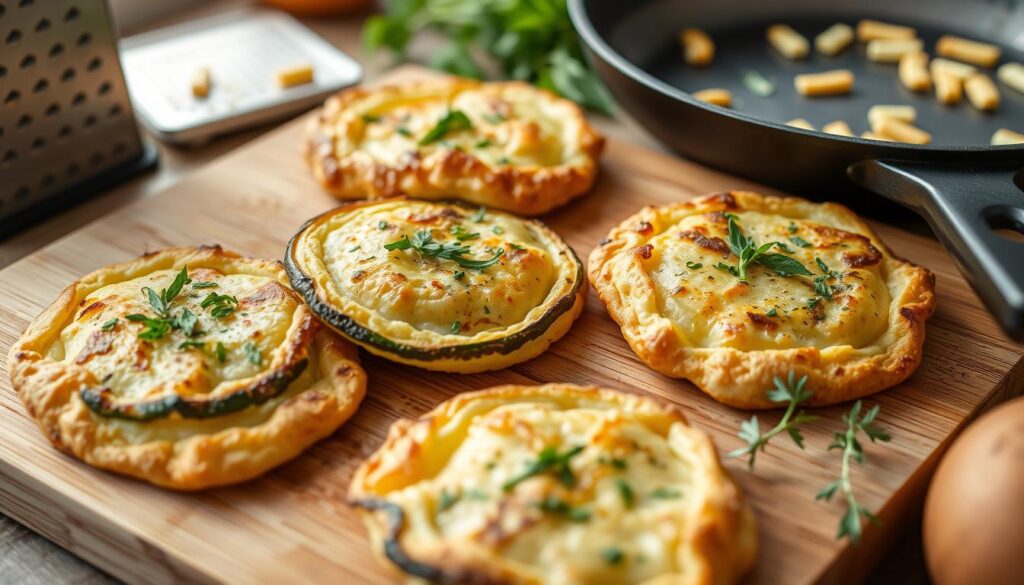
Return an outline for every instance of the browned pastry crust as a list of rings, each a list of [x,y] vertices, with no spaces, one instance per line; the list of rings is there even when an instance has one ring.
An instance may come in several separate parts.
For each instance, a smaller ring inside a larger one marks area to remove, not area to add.
[[[307,128],[304,153],[317,181],[339,199],[383,198],[398,195],[429,199],[459,199],[524,215],[541,215],[589,191],[597,174],[597,159],[603,147],[603,138],[589,125],[578,105],[523,82],[480,82],[459,77],[375,88],[352,88],[329,99]],[[463,112],[471,121],[473,126],[426,145],[420,142],[449,109]]]
[[[770,197],[748,192],[721,193],[668,206],[645,208],[616,227],[588,259],[591,283],[633,350],[649,366],[669,376],[687,378],[718,401],[741,408],[776,407],[765,395],[775,376],[786,377],[790,371],[810,377],[806,387],[813,390],[812,405],[831,404],[862,397],[897,384],[911,375],[920,363],[926,322],[935,307],[933,273],[894,256],[862,220],[847,208],[834,203],[819,204],[797,198]],[[742,229],[755,236],[758,245],[777,240],[814,275],[781,277],[765,266],[751,265],[749,286],[727,271],[738,263],[727,242],[728,214],[735,214]],[[824,277],[833,297],[822,297],[815,279]],[[820,268],[822,264],[836,275],[828,278]]]

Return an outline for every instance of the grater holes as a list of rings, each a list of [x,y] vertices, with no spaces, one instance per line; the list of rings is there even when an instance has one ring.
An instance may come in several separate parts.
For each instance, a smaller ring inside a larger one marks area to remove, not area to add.
[[[88,62],[87,69],[89,71],[94,71],[100,68],[102,64],[102,60],[98,57],[94,57],[93,59]]]
[[[92,127],[96,124],[97,120],[96,116],[92,114],[88,114],[85,118],[83,122],[83,127],[88,129]]]
[[[36,82],[33,88],[33,93],[40,93],[49,88],[49,83],[44,77]]]
[[[17,160],[18,156],[16,151],[12,149],[9,149],[0,160],[0,165],[4,166],[8,166]]]
[[[80,167],[77,163],[71,162],[65,170],[65,174],[70,177],[77,175],[80,171]]]
[[[29,53],[21,60],[20,67],[23,69],[36,65],[36,58],[33,54]]]
[[[13,89],[5,96],[4,101],[4,105],[11,105],[19,101],[21,96],[19,90]]]
[[[71,103],[72,106],[78,106],[82,104],[86,101],[86,95],[82,92],[78,92],[73,96]]]
[[[19,29],[12,29],[8,34],[5,40],[6,44],[12,44],[21,40],[22,34]]]
[[[67,22],[73,21],[77,19],[80,15],[80,10],[76,7],[72,7],[65,13],[64,20]]]
[[[68,82],[74,79],[76,75],[74,68],[68,68],[63,71],[60,78],[62,82]]]
[[[17,125],[17,129],[21,130],[31,125],[32,121],[32,117],[27,114],[23,114],[19,119]]]
[[[83,47],[88,45],[92,40],[91,34],[87,32],[83,32],[78,38],[76,42],[78,47]]]
[[[26,185],[21,185],[15,192],[15,201],[22,201],[26,200],[30,196],[31,192],[30,188]]]
[[[34,30],[38,33],[50,29],[51,25],[50,21],[46,18],[42,18],[36,25]]]
[[[48,117],[56,115],[60,112],[60,106],[56,103],[51,103],[45,111],[45,115]]]
[[[109,81],[105,81],[97,88],[97,94],[101,96],[108,94],[111,91],[112,87],[111,83]]]
[[[69,125],[65,125],[61,127],[58,133],[58,141],[62,141],[67,139],[72,133],[72,129]]]
[[[30,148],[33,153],[37,152],[45,147],[46,143],[45,139],[41,137],[36,137],[31,144]]]
[[[119,104],[114,104],[109,108],[108,113],[108,117],[118,117],[123,111],[123,107]]]
[[[53,45],[50,50],[48,54],[50,58],[54,58],[64,53],[64,45],[58,42]]]

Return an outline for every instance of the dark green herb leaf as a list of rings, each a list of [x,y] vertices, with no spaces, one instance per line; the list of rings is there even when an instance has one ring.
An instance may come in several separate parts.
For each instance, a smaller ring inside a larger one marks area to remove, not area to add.
[[[187,340],[178,345],[178,349],[182,350],[195,348],[196,349],[205,349],[205,342],[200,340]]]
[[[100,329],[103,331],[110,331],[116,327],[118,323],[118,318],[112,318],[101,325]]]
[[[446,511],[456,504],[459,499],[459,496],[444,489],[442,489],[438,505],[438,512],[442,512]]]
[[[191,285],[193,289],[198,289],[213,288],[218,286],[218,284],[214,282],[202,281],[194,282]]]
[[[393,242],[384,245],[384,248],[390,251],[393,250],[404,250],[408,249],[413,246],[407,236],[403,236],[402,238]]]
[[[458,241],[466,241],[479,238],[480,234],[477,232],[470,232],[461,226],[459,225],[454,225],[450,228],[450,232],[455,236]]]
[[[419,142],[420,145],[428,145],[442,140],[448,133],[466,130],[473,128],[472,123],[468,117],[462,112],[458,110],[449,110],[437,123]]]
[[[624,557],[622,550],[616,547],[607,547],[600,552],[602,557],[608,565],[618,565],[623,561]]]
[[[648,497],[654,499],[673,499],[681,497],[681,493],[679,490],[667,487],[660,487],[651,492]]]
[[[797,236],[789,237],[789,239],[792,243],[802,248],[807,248],[812,246],[812,244],[802,238]]]
[[[496,113],[489,113],[482,116],[487,122],[495,125],[499,124],[507,120],[506,116]]]
[[[778,313],[776,308],[773,308],[768,311],[767,311],[766,315],[770,317],[776,317]]]
[[[480,222],[484,219],[486,211],[485,207],[481,206],[474,214],[470,216],[470,220],[474,222]]]
[[[462,325],[461,322],[456,320],[452,323],[450,328],[452,333],[459,333],[461,330]]]
[[[787,409],[777,425],[770,430],[762,434],[756,415],[741,423],[738,436],[748,444],[744,447],[734,450],[727,454],[727,458],[749,456],[748,465],[751,471],[754,467],[756,454],[765,450],[770,439],[781,432],[786,432],[799,448],[803,448],[803,437],[797,428],[798,425],[814,421],[817,417],[800,412],[795,413],[798,405],[809,400],[813,395],[811,391],[806,389],[807,375],[796,381],[794,372],[790,371],[787,380],[777,377],[773,379],[774,387],[765,393],[772,402],[789,402]]]
[[[775,253],[763,253],[756,257],[756,261],[760,264],[772,269],[778,275],[784,277],[795,275],[811,276],[812,274],[802,263],[791,257]]]
[[[628,483],[622,478],[616,478],[615,481],[616,488],[623,503],[626,508],[632,508],[634,503],[634,494],[632,489]]]
[[[226,349],[222,342],[217,342],[215,349],[215,353],[217,358],[220,363],[224,363],[226,360]]]
[[[535,461],[529,464],[523,472],[503,484],[503,491],[510,491],[523,481],[541,473],[552,472],[567,487],[571,487],[575,482],[574,476],[569,466],[571,459],[583,451],[584,446],[575,446],[560,454],[555,446],[549,446],[542,450]]]
[[[257,366],[261,365],[262,359],[261,353],[254,343],[248,342],[243,345],[243,350],[247,357],[248,361]]]
[[[686,263],[686,267],[692,270],[696,270],[702,268],[702,263],[699,263],[691,261],[687,261]]]

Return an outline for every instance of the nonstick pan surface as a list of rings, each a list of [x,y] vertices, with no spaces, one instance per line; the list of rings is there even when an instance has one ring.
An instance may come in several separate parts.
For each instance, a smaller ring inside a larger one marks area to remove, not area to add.
[[[1003,61],[1024,61],[1024,3],[971,0],[836,0],[822,1],[764,0],[655,0],[624,2],[616,0],[569,0],[570,15],[598,70],[622,107],[663,143],[690,158],[730,172],[823,200],[859,185],[920,212],[957,259],[965,275],[1008,333],[1024,340],[1024,244],[995,232],[998,228],[1024,232],[1024,146],[988,146],[993,131],[1005,127],[1024,133],[1024,96],[999,83],[1003,104],[995,114],[980,113],[965,101],[957,106],[941,106],[931,93],[911,93],[898,82],[897,66],[869,62],[859,42],[834,58],[814,53],[802,61],[790,61],[773,52],[765,39],[766,27],[779,22],[791,25],[809,39],[838,21],[854,26],[864,17],[916,27],[928,53],[934,55],[934,40],[946,33],[997,43],[1003,48]],[[918,125],[933,134],[933,145],[918,146],[835,136],[786,126],[785,121],[802,117],[818,127],[834,120],[845,120],[858,134],[868,129],[867,110],[875,104],[909,104],[917,108]],[[857,79],[850,96],[804,98],[793,89],[793,75],[841,68],[853,71]],[[705,68],[687,67],[682,58],[677,32],[688,25],[704,29],[716,40],[715,62]],[[718,108],[693,99],[689,92],[714,87],[730,89],[734,99],[733,109]],[[756,96],[742,80],[746,71],[756,71],[775,83],[774,95]]]

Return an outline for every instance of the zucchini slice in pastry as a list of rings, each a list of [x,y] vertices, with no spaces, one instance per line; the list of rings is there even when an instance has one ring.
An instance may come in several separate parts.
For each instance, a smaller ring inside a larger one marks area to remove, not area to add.
[[[583,265],[570,247],[542,223],[480,208],[476,210],[454,203],[394,199],[345,205],[311,220],[291,239],[284,261],[293,286],[322,320],[371,352],[391,360],[434,370],[468,373],[502,368],[535,357],[565,334],[582,311],[586,290]]]
[[[99,270],[70,285],[28,328],[9,353],[9,369],[15,390],[52,444],[96,467],[129,475],[169,488],[190,490],[245,481],[296,456],[311,444],[333,432],[354,413],[364,395],[366,379],[355,348],[321,325],[289,285],[280,263],[246,258],[214,247],[170,249]]]
[[[634,394],[562,384],[540,386],[505,386],[456,396],[417,420],[398,420],[383,445],[358,468],[349,490],[350,501],[364,517],[376,552],[385,563],[406,574],[409,582],[553,585],[734,583],[753,565],[757,543],[754,515],[721,463],[707,434],[688,425],[680,409]]]
[[[380,198],[401,195],[434,200],[455,198],[524,215],[544,214],[591,189],[604,139],[591,128],[578,105],[523,82],[480,82],[457,77],[385,87],[349,89],[329,99],[307,128],[306,157],[319,184],[340,199]]]
[[[910,376],[921,361],[925,321],[934,309],[934,278],[931,272],[894,256],[861,219],[845,207],[832,203],[816,204],[802,199],[770,197],[748,192],[726,192],[663,207],[648,207],[621,223],[589,256],[589,273],[598,294],[635,353],[652,368],[669,376],[686,378],[720,402],[743,408],[776,407],[765,395],[775,376],[807,375],[814,394],[810,404],[825,405],[858,398],[895,385]]]

